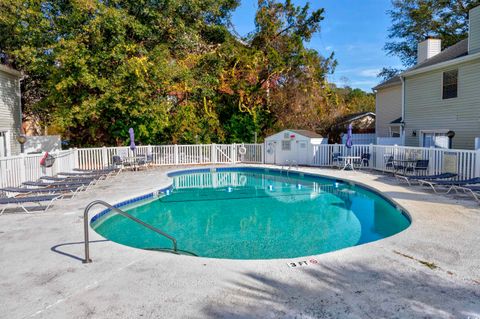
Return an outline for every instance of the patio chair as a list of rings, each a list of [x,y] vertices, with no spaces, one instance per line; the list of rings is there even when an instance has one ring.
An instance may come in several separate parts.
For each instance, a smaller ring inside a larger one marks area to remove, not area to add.
[[[3,207],[0,212],[0,215],[3,214],[5,210],[10,206],[7,205],[15,205],[19,206],[27,213],[32,213],[27,209],[26,204],[32,203],[37,204],[41,207],[41,202],[49,202],[42,211],[45,212],[50,208],[54,201],[62,199],[64,195],[42,195],[40,196],[16,197],[0,198],[0,205],[5,207]]]
[[[385,160],[385,169],[388,170],[394,170],[394,159],[393,155],[389,155],[384,158]]]
[[[438,193],[436,189],[436,187],[449,187],[448,191],[445,193],[449,194],[452,190],[456,190],[457,192],[457,187],[462,186],[469,185],[480,184],[480,177],[476,177],[474,178],[467,179],[461,180],[442,180],[444,179],[436,180],[426,180],[420,179],[419,182],[422,186],[426,185],[432,188],[432,190],[436,193]]]
[[[117,155],[113,155],[112,158],[112,165],[117,168],[123,168],[123,161],[121,157],[122,156]]]
[[[339,152],[336,152],[332,154],[332,162],[333,166],[337,166],[335,167],[339,168],[341,167],[341,161],[340,157],[343,155]]]
[[[369,167],[369,163],[371,156],[371,154],[369,153],[362,153],[360,159],[356,159],[353,164],[358,166],[359,168],[364,167]]]
[[[147,153],[146,158],[145,164],[149,167],[153,166],[153,154],[148,154]]]
[[[429,164],[429,160],[417,160],[414,167],[407,167],[406,170],[408,172],[413,172],[417,175],[421,172],[423,172],[423,174],[426,174]]]

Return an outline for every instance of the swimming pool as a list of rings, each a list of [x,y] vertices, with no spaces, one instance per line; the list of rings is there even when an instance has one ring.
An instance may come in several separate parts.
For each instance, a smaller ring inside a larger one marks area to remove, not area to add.
[[[216,170],[202,169],[172,173],[173,185],[158,198],[151,197],[122,209],[145,222],[162,230],[176,238],[180,250],[204,257],[238,259],[262,259],[289,258],[319,254],[374,241],[391,236],[407,228],[411,224],[408,216],[383,196],[361,186],[329,178],[307,174],[257,168],[217,168]],[[130,220],[112,212],[93,217],[91,224],[95,231],[104,237],[118,243],[138,248],[160,250],[172,248],[170,241]]]

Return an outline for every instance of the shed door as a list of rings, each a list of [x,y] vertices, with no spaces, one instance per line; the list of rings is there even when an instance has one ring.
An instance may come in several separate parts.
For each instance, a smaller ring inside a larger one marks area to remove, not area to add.
[[[307,159],[308,153],[307,152],[308,142],[304,140],[302,141],[298,141],[297,146],[297,161],[299,165],[305,165],[309,163],[307,163]]]
[[[276,158],[276,143],[272,141],[267,141],[265,144],[265,163],[270,164],[275,164]]]

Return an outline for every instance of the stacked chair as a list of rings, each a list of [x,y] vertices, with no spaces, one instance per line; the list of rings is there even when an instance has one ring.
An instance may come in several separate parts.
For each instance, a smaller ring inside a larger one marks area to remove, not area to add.
[[[118,174],[121,170],[117,169],[102,169],[100,170],[76,170],[73,172],[59,172],[56,177],[46,176],[42,176],[36,181],[28,181],[23,183],[21,187],[12,187],[0,188],[0,216],[8,208],[15,205],[21,207],[27,213],[32,213],[25,205],[33,204],[37,204],[43,211],[47,211],[56,200],[67,198],[73,198],[82,191],[86,191],[98,183]]]

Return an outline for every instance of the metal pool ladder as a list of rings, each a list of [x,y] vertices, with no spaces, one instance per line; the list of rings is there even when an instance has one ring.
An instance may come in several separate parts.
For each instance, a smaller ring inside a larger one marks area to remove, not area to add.
[[[176,254],[178,252],[177,247],[177,242],[175,238],[171,236],[159,229],[151,225],[146,223],[135,217],[111,205],[104,201],[100,200],[95,200],[87,205],[84,211],[84,228],[85,250],[85,258],[82,263],[91,263],[92,261],[89,256],[90,255],[89,250],[89,234],[88,215],[92,207],[96,205],[102,205],[129,219],[157,233],[158,234],[167,238],[172,242],[173,246],[173,250]]]

